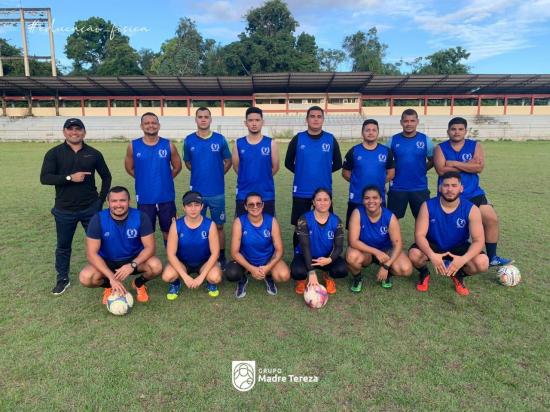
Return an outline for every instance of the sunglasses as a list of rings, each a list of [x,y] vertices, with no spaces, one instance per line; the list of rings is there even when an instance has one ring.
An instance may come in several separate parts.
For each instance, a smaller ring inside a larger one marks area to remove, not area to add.
[[[259,208],[263,207],[264,203],[262,202],[258,202],[254,203],[247,203],[246,206],[248,208]]]

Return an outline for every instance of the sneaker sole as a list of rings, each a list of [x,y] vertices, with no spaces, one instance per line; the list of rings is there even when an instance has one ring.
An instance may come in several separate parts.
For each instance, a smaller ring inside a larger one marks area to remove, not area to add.
[[[278,293],[278,291],[274,291],[276,292],[270,290],[266,290],[267,294],[271,296],[276,296]]]
[[[210,291],[208,293],[209,296],[214,298],[219,296],[219,291],[214,291],[216,292]]]
[[[55,296],[59,296],[63,294],[68,288],[70,285],[70,281],[64,288],[64,289],[59,292],[53,292],[51,293]]]
[[[167,300],[173,301],[177,299],[179,295],[177,294],[167,294],[166,296]]]

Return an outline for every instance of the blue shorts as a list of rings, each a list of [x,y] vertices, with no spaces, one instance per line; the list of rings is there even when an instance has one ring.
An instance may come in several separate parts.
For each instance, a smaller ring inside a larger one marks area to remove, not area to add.
[[[225,196],[223,193],[222,195],[210,196],[203,196],[204,207],[202,211],[202,215],[206,216],[207,209],[210,209],[210,216],[213,221],[218,225],[222,225],[226,222],[225,203]]]
[[[176,217],[176,209],[175,202],[167,202],[155,204],[138,204],[138,209],[146,214],[149,218],[151,222],[154,232],[155,228],[157,215],[159,220],[159,224],[161,231],[166,233],[169,232],[170,227],[172,222],[172,219]]]

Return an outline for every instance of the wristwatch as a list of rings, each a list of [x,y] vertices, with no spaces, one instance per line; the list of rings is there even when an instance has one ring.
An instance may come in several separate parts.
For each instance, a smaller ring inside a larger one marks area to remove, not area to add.
[[[67,181],[71,181],[72,180],[71,175],[67,175],[66,178]]]
[[[132,268],[135,269],[137,269],[138,265],[135,261],[133,261],[130,263]]]
[[[385,264],[381,264],[381,265],[384,269],[389,270],[390,268],[390,266],[384,263]]]

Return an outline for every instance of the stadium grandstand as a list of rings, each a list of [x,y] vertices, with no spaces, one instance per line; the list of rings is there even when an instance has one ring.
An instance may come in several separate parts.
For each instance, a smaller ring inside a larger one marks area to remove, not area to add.
[[[322,107],[327,113],[326,127],[340,138],[359,138],[361,119],[372,116],[380,121],[382,137],[395,132],[398,115],[407,108],[415,108],[421,117],[423,130],[433,137],[443,137],[449,116],[465,116],[472,125],[470,133],[479,138],[506,139],[550,138],[546,127],[550,113],[550,74],[529,75],[419,75],[385,76],[362,72],[286,73],[260,74],[244,77],[127,76],[111,77],[0,77],[2,110],[0,139],[57,139],[61,117],[84,117],[90,138],[134,137],[139,131],[135,117],[152,111],[161,117],[163,136],[180,139],[185,131],[195,129],[193,117],[197,107],[207,106],[215,117],[213,127],[231,139],[240,136],[243,130],[242,121],[247,107],[254,106],[261,107],[266,115],[266,132],[275,135],[290,135],[303,128],[305,110],[314,104]]]

